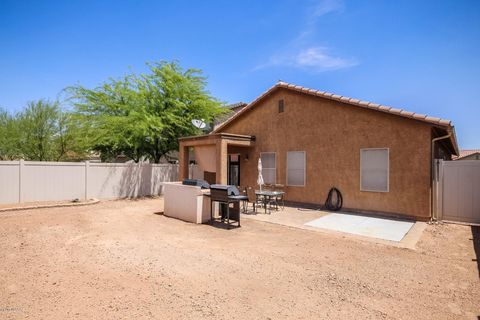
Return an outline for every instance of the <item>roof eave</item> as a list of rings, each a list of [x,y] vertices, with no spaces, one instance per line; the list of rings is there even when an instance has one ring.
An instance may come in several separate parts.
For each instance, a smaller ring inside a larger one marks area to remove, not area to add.
[[[218,133],[231,123],[253,108],[255,105],[268,96],[274,91],[282,88],[327,99],[336,101],[376,111],[399,116],[404,118],[418,121],[432,125],[443,129],[450,133],[451,133],[451,141],[455,154],[459,156],[459,150],[454,127],[450,120],[443,119],[407,111],[402,109],[398,109],[387,106],[333,94],[317,90],[310,89],[280,81],[268,89],[254,100],[226,121],[213,130],[212,133]]]
[[[460,155],[460,153],[458,145],[456,135],[455,128],[454,126],[450,126],[447,130],[451,135],[450,139],[452,143],[453,149],[455,155],[458,156]]]

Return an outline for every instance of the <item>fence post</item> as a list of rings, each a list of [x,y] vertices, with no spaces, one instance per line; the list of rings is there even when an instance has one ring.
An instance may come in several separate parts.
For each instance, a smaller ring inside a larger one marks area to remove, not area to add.
[[[439,219],[439,220],[443,220],[443,209],[444,191],[443,186],[444,188],[444,182],[443,184],[444,178],[444,166],[445,162],[441,159],[439,162],[439,168],[438,189],[438,193],[437,208],[437,212]]]
[[[85,188],[84,192],[85,200],[88,200],[88,178],[89,164],[89,160],[85,161],[85,179],[84,177],[85,184]]]
[[[24,165],[24,161],[25,160],[21,159],[19,161],[19,188],[18,192],[19,192],[18,197],[18,201],[20,204],[23,200],[22,189],[22,185]]]
[[[433,172],[432,179],[432,204],[431,202],[432,208],[432,219],[437,219],[438,221],[438,210],[437,212],[438,206],[438,187],[439,183],[438,178],[439,165],[439,161],[438,159],[434,159],[432,165],[433,165],[432,172]]]

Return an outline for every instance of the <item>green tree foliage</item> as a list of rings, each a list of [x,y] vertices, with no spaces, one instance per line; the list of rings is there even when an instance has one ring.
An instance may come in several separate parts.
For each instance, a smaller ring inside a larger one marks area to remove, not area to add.
[[[21,129],[19,142],[19,146],[25,159],[31,160],[44,161],[53,160],[55,156],[55,137],[59,111],[58,104],[40,100],[38,101],[29,103],[25,110],[18,114],[17,119],[18,125]]]
[[[13,116],[4,111],[0,111],[0,158],[5,160],[22,158],[26,160],[42,161],[79,160],[85,156],[85,147],[81,145],[77,129],[69,114],[61,110],[57,102],[51,102],[43,100],[30,102],[24,110]]]
[[[20,131],[18,127],[14,117],[7,112],[6,110],[0,109],[0,160],[13,160],[19,158],[19,147],[18,149],[19,135]]]
[[[57,123],[57,130],[55,142],[56,153],[57,161],[64,160],[72,161],[77,160],[82,160],[86,159],[89,152],[88,144],[86,145],[79,129],[77,122],[73,120],[73,117],[71,113],[62,111],[58,114]]]
[[[84,143],[93,150],[101,153],[102,159],[108,159],[123,154],[136,162],[144,158],[156,163],[169,152],[178,149],[178,138],[183,136],[199,134],[200,130],[192,125],[192,119],[201,119],[208,123],[224,112],[220,102],[211,96],[206,90],[206,81],[200,70],[192,69],[184,70],[175,62],[163,62],[149,65],[149,73],[138,75],[132,73],[118,80],[111,79],[95,89],[88,89],[82,86],[76,86],[68,89],[71,95],[75,110],[73,116],[82,135]]]

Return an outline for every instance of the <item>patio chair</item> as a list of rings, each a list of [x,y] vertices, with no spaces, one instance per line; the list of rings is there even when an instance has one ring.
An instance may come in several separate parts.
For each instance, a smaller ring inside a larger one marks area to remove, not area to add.
[[[241,195],[246,196],[247,194],[247,187],[245,186],[238,186],[238,189]],[[246,212],[246,201],[242,201],[243,211]]]
[[[282,211],[284,208],[284,195],[286,194],[284,194],[277,196],[275,199],[277,205],[277,207],[279,203],[281,203]],[[274,191],[280,191],[285,192],[285,186],[281,184],[275,184],[274,187]]]
[[[248,205],[250,202],[253,206],[253,209],[256,214],[256,206],[259,204],[261,204],[261,200],[257,196],[253,187],[247,187],[247,194],[248,200],[245,202],[246,206],[245,208],[244,206],[244,211],[248,210]]]

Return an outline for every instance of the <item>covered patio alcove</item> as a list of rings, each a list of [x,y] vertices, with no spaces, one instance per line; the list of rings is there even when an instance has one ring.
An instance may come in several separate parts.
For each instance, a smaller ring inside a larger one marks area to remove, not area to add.
[[[211,184],[228,184],[235,179],[234,175],[240,175],[240,167],[236,167],[236,172],[229,172],[229,166],[232,160],[236,160],[240,164],[239,158],[248,159],[248,152],[255,144],[255,136],[241,135],[225,133],[218,133],[199,136],[185,137],[179,139],[179,180],[189,178],[190,151],[193,147],[193,152],[198,170],[204,174],[202,178]]]

